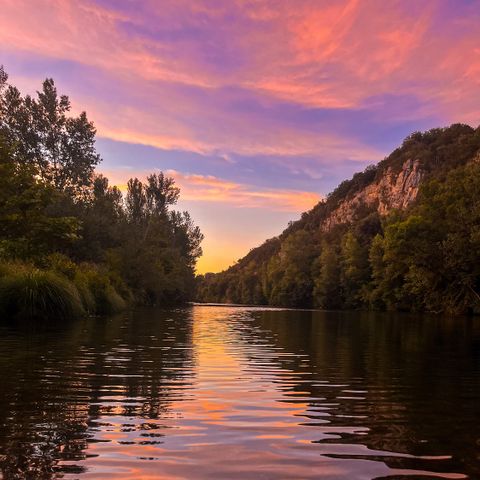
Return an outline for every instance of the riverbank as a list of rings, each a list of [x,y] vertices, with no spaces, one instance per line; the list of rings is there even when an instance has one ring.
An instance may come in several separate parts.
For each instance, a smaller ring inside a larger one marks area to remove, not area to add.
[[[157,171],[143,179],[129,178],[125,194],[96,170],[101,158],[95,147],[96,129],[84,112],[78,117],[70,116],[70,98],[58,93],[53,79],[46,79],[35,97],[23,96],[16,87],[8,83],[8,76],[0,66],[0,318],[25,319],[74,318],[89,315],[104,315],[121,311],[129,305],[164,305],[181,304],[192,298],[196,260],[202,253],[200,246],[203,236],[187,212],[173,210],[181,194],[173,179]]]
[[[123,311],[133,300],[133,294],[121,280],[113,278],[105,269],[93,264],[76,264],[62,255],[53,255],[45,259],[43,268],[31,263],[15,262],[0,262],[0,314],[2,318],[19,319],[57,319],[78,318],[88,315],[106,315]]]

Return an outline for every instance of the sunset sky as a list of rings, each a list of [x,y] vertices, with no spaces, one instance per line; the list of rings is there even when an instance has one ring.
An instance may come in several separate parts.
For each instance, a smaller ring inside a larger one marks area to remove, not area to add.
[[[326,1],[320,0],[1,0],[0,13],[0,61],[10,76],[10,81],[26,93],[34,93],[46,76],[54,78],[60,92],[70,96],[75,112],[85,109],[98,130],[97,147],[104,160],[100,168],[115,184],[124,185],[129,177],[161,170],[173,175],[182,190],[181,209],[188,209],[206,237],[198,271],[220,271],[267,238],[280,233],[289,220],[296,219],[345,178],[386,156],[410,132],[461,121],[476,126],[480,123],[480,3],[475,0]]]

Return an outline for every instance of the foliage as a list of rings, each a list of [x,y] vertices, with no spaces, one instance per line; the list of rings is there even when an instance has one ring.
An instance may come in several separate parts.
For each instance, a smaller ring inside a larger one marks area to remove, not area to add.
[[[0,137],[0,255],[14,257],[29,258],[35,255],[44,254],[65,248],[77,239],[79,224],[78,219],[67,215],[57,215],[50,211],[48,207],[53,207],[59,200],[62,194],[38,178],[36,167],[27,164],[23,164],[12,159],[4,138]]]
[[[119,311],[129,303],[174,304],[191,300],[193,293],[195,264],[202,252],[200,246],[203,236],[188,213],[173,210],[181,192],[173,179],[160,172],[148,176],[145,183],[136,178],[129,180],[125,198],[117,187],[109,185],[108,179],[94,170],[101,159],[95,149],[95,129],[84,112],[77,117],[70,117],[70,99],[58,94],[53,80],[47,79],[35,98],[21,95],[17,88],[7,84],[8,75],[0,68],[0,265],[15,262],[28,262],[38,269],[32,278],[39,279],[39,297],[44,294],[48,297],[50,290],[40,286],[50,283],[59,288],[61,282],[75,292],[83,305],[83,310],[91,314],[104,314]],[[6,274],[10,290],[23,284],[15,275]]]
[[[65,278],[50,271],[40,270],[30,267],[3,276],[0,280],[0,311],[4,318],[23,319],[66,319],[79,317],[84,313],[79,294],[74,285]]]
[[[279,236],[254,249],[234,266],[222,273],[205,275],[198,279],[197,299],[205,301],[231,301],[231,291],[241,303],[263,303],[296,307],[379,309],[463,313],[480,312],[480,130],[461,124],[455,124],[450,127],[410,135],[397,150],[375,167],[371,167],[342,184],[323,201],[292,224]],[[380,217],[377,211],[359,205],[353,219],[328,230],[323,228],[323,222],[338,205],[384,175],[399,171],[408,159],[420,160],[424,179],[415,202],[404,211],[393,211],[386,217]],[[249,287],[238,294],[238,288],[246,283]],[[263,298],[256,294],[261,289]]]
[[[80,195],[91,185],[95,167],[101,159],[95,149],[95,138],[96,130],[83,111],[78,117],[68,117],[71,106],[69,99],[65,94],[59,97],[53,80],[47,79],[43,82],[42,90],[37,92],[37,99],[30,96],[22,97],[18,89],[10,85],[5,89],[0,104],[3,132],[10,144],[15,146],[14,157],[36,168],[42,179],[62,191],[67,191],[73,195]]]
[[[93,313],[101,315],[116,313],[125,309],[126,305],[125,301],[119,294],[112,283],[107,273],[100,271],[99,267],[84,265],[81,270],[81,274],[77,274],[76,279],[76,284],[81,284],[82,280],[85,282],[88,289],[93,295],[95,308]],[[84,302],[90,302],[90,298],[85,298]]]
[[[316,252],[313,240],[307,232],[303,231],[298,231],[289,236],[282,245],[276,261],[275,260],[269,263],[267,272],[269,281],[269,292],[268,298],[270,303],[278,305],[296,307],[310,307],[312,303],[312,298],[313,282],[311,274],[312,263],[316,256]]]

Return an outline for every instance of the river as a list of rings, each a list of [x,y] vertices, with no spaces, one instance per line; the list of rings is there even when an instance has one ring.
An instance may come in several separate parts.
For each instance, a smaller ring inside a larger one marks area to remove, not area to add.
[[[344,313],[199,305],[177,310],[143,309],[109,318],[91,318],[62,325],[0,325],[0,469],[5,479],[242,479],[480,478],[480,319],[383,314]]]

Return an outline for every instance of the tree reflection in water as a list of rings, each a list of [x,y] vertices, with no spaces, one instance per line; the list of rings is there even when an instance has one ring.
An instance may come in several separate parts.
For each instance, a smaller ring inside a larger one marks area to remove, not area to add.
[[[260,335],[268,337],[272,344],[295,354],[282,361],[282,366],[296,371],[308,372],[305,382],[296,384],[292,390],[307,391],[307,395],[313,398],[324,397],[326,403],[335,404],[328,419],[331,425],[350,425],[369,428],[359,436],[341,432],[336,437],[320,440],[324,444],[349,444],[359,442],[373,451],[383,452],[380,456],[367,451],[362,454],[329,454],[335,457],[380,459],[393,468],[429,468],[454,471],[465,471],[480,477],[480,439],[477,429],[472,427],[480,418],[480,319],[456,317],[418,316],[391,313],[325,312],[315,311],[298,313],[297,311],[261,311],[254,315],[258,320],[254,325]],[[448,462],[444,460],[436,467],[429,461],[417,457],[454,456]],[[418,458],[411,458],[394,455],[389,456],[387,452],[404,453]],[[309,410],[315,411],[315,402],[309,404]]]
[[[119,441],[128,446],[131,437],[138,434],[144,444],[153,444],[162,442],[162,423],[157,420],[169,415],[169,404],[181,398],[189,384],[193,366],[192,361],[191,334],[192,320],[189,310],[165,312],[149,310],[147,322],[141,312],[128,316],[118,316],[106,319],[94,318],[65,325],[4,327],[2,348],[0,352],[0,449],[3,478],[33,479],[54,478],[58,472],[79,474],[85,469],[77,464],[89,457],[92,443],[109,442],[110,438],[121,437]],[[117,419],[131,419],[131,423],[118,423]]]
[[[219,478],[237,479],[276,478],[415,478],[421,474],[446,478],[480,477],[478,432],[474,426],[480,417],[480,321],[471,319],[380,314],[342,313],[199,306],[173,311],[147,309],[107,319],[94,319],[40,328],[0,326],[0,465],[5,479],[102,478],[128,479]]]

